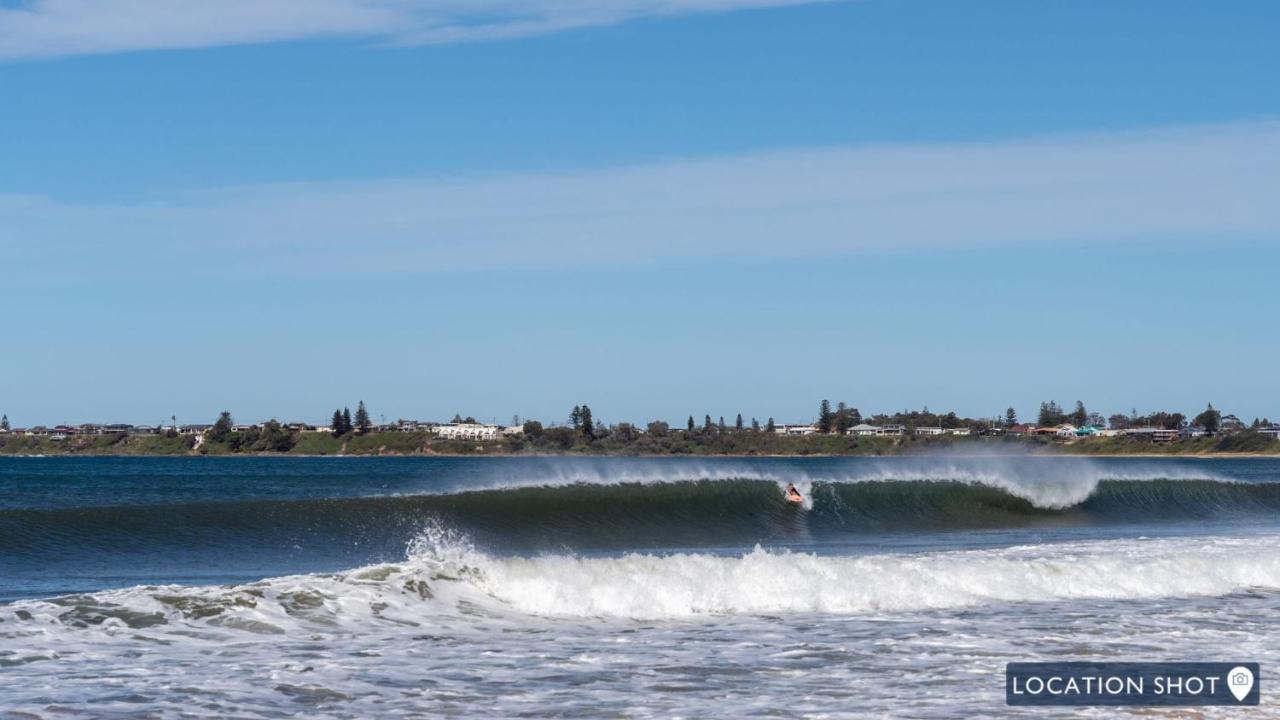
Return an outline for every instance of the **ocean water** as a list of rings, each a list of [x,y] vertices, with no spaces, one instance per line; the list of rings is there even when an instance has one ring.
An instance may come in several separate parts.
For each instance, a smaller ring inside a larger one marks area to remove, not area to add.
[[[1280,717],[1270,686],[1280,646],[1280,461],[1234,460],[934,457],[928,458],[694,459],[476,458],[0,458],[0,717],[240,718],[497,717],[1149,717],[1143,709],[1019,709],[1004,707],[1004,663],[1037,660],[1261,661],[1262,708],[1208,709],[1197,717]],[[783,500],[789,482],[806,496],[802,507]]]

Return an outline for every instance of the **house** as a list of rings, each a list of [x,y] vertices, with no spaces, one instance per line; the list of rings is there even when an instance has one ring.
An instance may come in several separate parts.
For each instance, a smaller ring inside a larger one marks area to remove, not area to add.
[[[1100,427],[1092,425],[1086,425],[1076,429],[1075,434],[1078,437],[1085,438],[1097,436],[1102,430]]]
[[[1033,426],[1026,424],[1016,424],[1009,426],[1005,431],[1010,434],[1021,435],[1032,435],[1035,429]]]
[[[919,427],[915,429],[915,434],[919,436],[933,436],[942,435],[944,431],[941,427]]]
[[[1124,430],[1114,429],[1099,429],[1095,434],[1096,437],[1109,438],[1118,437],[1124,434]]]
[[[971,429],[966,427],[962,427],[960,428],[951,428],[946,430],[946,434],[956,436],[969,436],[971,433]]]
[[[148,436],[160,434],[161,430],[160,426],[131,426],[128,432],[130,435],[139,436]]]
[[[1125,431],[1125,437],[1141,440],[1144,440],[1155,443],[1162,443],[1171,442],[1179,438],[1179,430],[1175,429],[1170,429],[1146,427],[1147,428],[1132,428]]]
[[[1077,428],[1071,424],[1063,424],[1063,425],[1055,429],[1054,436],[1058,438],[1062,438],[1066,439],[1075,438],[1077,434]]]
[[[906,432],[905,426],[901,425],[886,425],[878,428],[876,435],[879,436],[903,436]]]
[[[59,425],[47,431],[46,435],[52,440],[60,441],[77,434],[77,428],[67,425]]]
[[[1258,432],[1275,440],[1280,440],[1280,424],[1273,424],[1268,427],[1263,427],[1258,429]]]
[[[523,425],[515,425],[506,427],[501,430],[501,434],[505,437],[520,436],[524,436],[524,429]]]
[[[189,425],[184,425],[179,428],[179,433],[185,435],[202,435],[213,427],[212,425],[206,424],[191,424]]]
[[[1183,440],[1193,439],[1213,435],[1207,429],[1201,426],[1191,426],[1182,428],[1179,432],[1179,438]]]
[[[816,434],[817,430],[813,425],[780,425],[775,428],[775,434],[791,436],[804,436]]]
[[[496,439],[499,431],[498,426],[473,423],[451,423],[437,426],[436,433],[439,437],[446,439],[471,440],[483,441]]]
[[[847,435],[856,436],[874,436],[878,434],[880,428],[866,423],[862,423],[849,428],[846,432]]]

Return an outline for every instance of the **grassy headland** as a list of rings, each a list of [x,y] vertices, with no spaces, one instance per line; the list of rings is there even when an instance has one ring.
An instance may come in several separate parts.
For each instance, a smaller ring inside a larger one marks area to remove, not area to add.
[[[1280,456],[1280,442],[1255,432],[1161,443],[1122,438],[1094,438],[1065,443],[1043,438],[1001,437],[855,437],[839,435],[787,436],[755,431],[673,430],[660,435],[644,433],[616,434],[590,441],[566,428],[551,428],[529,436],[512,436],[490,441],[441,439],[431,432],[350,432],[336,437],[328,432],[291,432],[278,429],[232,434],[227,440],[198,442],[195,435],[132,436],[122,433],[74,436],[59,440],[39,436],[0,435],[0,455],[91,455],[158,456],[205,455],[353,456],[464,455],[711,456],[797,456],[816,455],[879,456],[945,452],[1008,454],[1033,452],[1047,454],[1190,456],[1245,454]]]

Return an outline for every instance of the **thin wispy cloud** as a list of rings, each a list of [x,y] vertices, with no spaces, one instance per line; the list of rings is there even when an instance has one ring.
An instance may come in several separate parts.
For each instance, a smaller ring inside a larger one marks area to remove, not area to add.
[[[585,172],[476,178],[397,179],[375,182],[268,185],[202,192],[163,202],[74,205],[43,197],[0,197],[1,250],[36,273],[65,277],[76,268],[86,277],[132,272],[134,256],[213,273],[403,273],[502,268],[619,266],[730,258],[750,261],[906,250],[1172,239],[1206,242],[1237,238],[1280,238],[1280,207],[1273,195],[1280,182],[1280,122],[1005,142],[798,149]]]
[[[15,3],[0,3],[0,58],[15,59],[148,50],[194,48],[332,37],[356,37],[397,44],[438,44],[530,36],[592,26],[611,25],[643,18],[805,4],[832,0],[216,0],[20,0]]]

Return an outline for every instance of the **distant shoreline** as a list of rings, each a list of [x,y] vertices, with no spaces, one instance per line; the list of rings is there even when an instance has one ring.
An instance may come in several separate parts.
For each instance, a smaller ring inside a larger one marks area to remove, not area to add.
[[[1112,458],[1145,459],[1155,458],[1220,460],[1225,459],[1257,459],[1280,460],[1280,448],[1275,452],[1212,452],[1204,453],[1148,452],[1106,453],[1050,452],[973,452],[938,449],[881,454],[863,453],[826,453],[730,454],[723,453],[681,454],[590,453],[572,452],[555,453],[539,452],[476,452],[466,453],[424,452],[406,453],[400,452],[317,454],[268,452],[216,454],[184,453],[96,453],[74,452],[34,453],[7,453],[0,450],[0,458],[68,458],[72,457],[104,459],[111,458],[197,458],[220,459],[253,458],[302,459],[418,458],[423,459],[456,459],[463,458],[496,459],[527,458],[541,459],[558,458],[709,459],[864,458],[972,457],[977,458]]]
[[[1194,438],[1169,442],[1122,438],[1090,438],[1067,441],[1049,438],[998,436],[859,436],[814,433],[796,436],[749,430],[664,430],[659,433],[619,432],[593,437],[564,427],[538,428],[536,434],[512,434],[484,440],[443,437],[430,431],[343,433],[289,431],[277,425],[258,430],[227,432],[221,436],[175,433],[140,435],[117,433],[75,435],[59,438],[12,434],[0,436],[0,456],[190,457],[194,456],[297,457],[690,457],[702,458],[877,457],[944,455],[1094,457],[1200,457],[1205,458],[1280,457],[1280,442],[1259,433],[1246,431],[1227,436]]]

